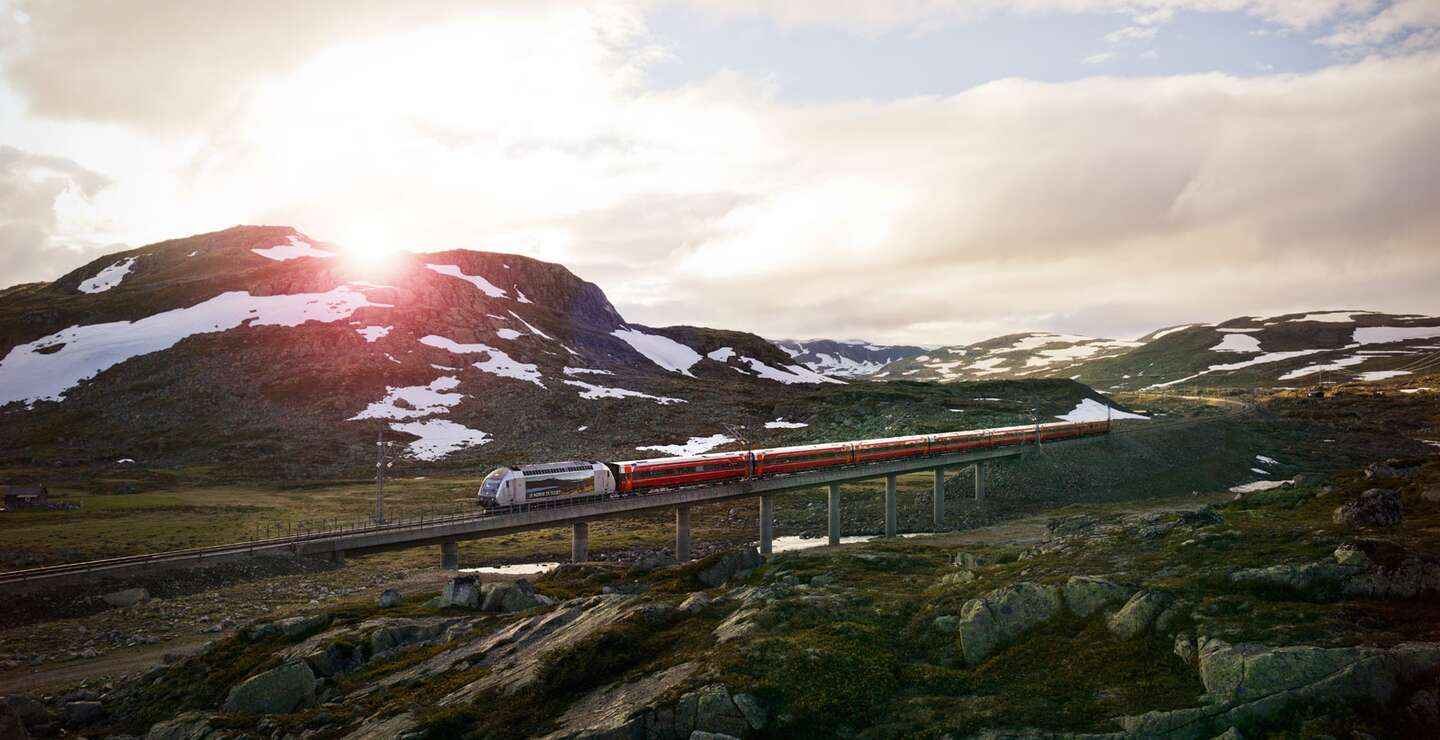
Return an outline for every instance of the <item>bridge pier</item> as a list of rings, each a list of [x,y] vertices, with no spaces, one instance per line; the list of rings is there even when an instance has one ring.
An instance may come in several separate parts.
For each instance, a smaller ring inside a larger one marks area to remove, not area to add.
[[[580,563],[588,560],[588,522],[578,522],[573,524],[572,533],[572,562]]]
[[[974,464],[975,486],[975,500],[983,500],[986,498],[988,490],[988,463],[984,462]]]
[[[768,556],[772,554],[773,546],[773,497],[769,495],[760,495],[760,532],[759,551],[762,556]]]
[[[885,537],[895,537],[897,533],[897,513],[896,474],[886,475],[885,500]]]
[[[827,500],[828,506],[828,545],[839,545],[841,534],[840,505],[840,486],[837,482],[829,484]]]
[[[944,525],[945,507],[944,468],[936,468],[934,472],[933,511],[933,526],[936,531],[942,530]]]
[[[451,570],[459,570],[459,564],[458,542],[455,541],[441,542],[441,565],[442,569]]]
[[[688,506],[677,506],[675,510],[676,535],[675,558],[682,563],[690,560],[690,519]]]
[[[334,550],[330,553],[329,558],[330,562],[340,565],[344,565],[346,562],[345,550]]]

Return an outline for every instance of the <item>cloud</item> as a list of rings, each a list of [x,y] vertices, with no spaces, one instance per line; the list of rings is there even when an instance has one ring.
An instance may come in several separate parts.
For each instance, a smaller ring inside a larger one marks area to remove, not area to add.
[[[1111,60],[1116,57],[1116,53],[1112,52],[1099,52],[1082,58],[1081,63],[1090,65],[1100,64]]]
[[[490,6],[443,25],[412,21],[381,32],[355,31],[255,72],[234,71],[241,94],[199,92],[196,106],[225,112],[189,119],[187,134],[165,132],[165,105],[103,106],[185,154],[160,166],[142,150],[108,152],[103,168],[114,184],[70,161],[11,155],[28,163],[4,169],[6,241],[41,258],[64,255],[72,237],[103,223],[127,243],[153,241],[237,223],[291,223],[317,238],[358,246],[517,251],[568,265],[600,284],[631,321],[748,329],[768,336],[859,336],[894,341],[950,343],[1028,327],[1131,336],[1162,324],[1340,305],[1440,312],[1440,54],[1375,57],[1304,75],[1095,78],[1050,84],[1010,78],[951,95],[797,105],[777,98],[770,82],[730,72],[674,89],[646,86],[646,67],[665,53],[650,35],[641,8],[618,5]],[[1346,4],[1317,2],[1330,16],[1310,15],[1284,1],[1210,3],[1302,24],[1332,16]],[[190,87],[155,65],[154,90],[131,79],[93,73],[135,97],[165,97]],[[84,114],[84,101],[57,93],[36,115]],[[911,5],[855,4],[886,25]],[[1037,0],[1014,7],[1082,10],[1101,4]],[[1126,3],[1126,18],[1182,3]]]
[[[58,273],[73,267],[83,254],[93,255],[107,245],[92,242],[87,234],[75,234],[75,221],[86,222],[79,212],[86,209],[98,193],[112,184],[109,179],[68,159],[34,154],[0,144],[0,274],[6,275],[8,284],[54,278]]]

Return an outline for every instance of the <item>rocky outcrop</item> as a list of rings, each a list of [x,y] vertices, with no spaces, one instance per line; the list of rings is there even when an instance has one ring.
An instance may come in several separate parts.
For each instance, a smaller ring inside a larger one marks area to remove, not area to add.
[[[196,712],[188,712],[178,716],[173,719],[153,725],[145,736],[145,740],[204,740],[211,737],[216,732],[210,723],[212,715]]]
[[[1364,528],[1383,528],[1398,525],[1402,518],[1400,495],[1393,489],[1374,488],[1366,491],[1357,498],[1337,508],[1333,515],[1333,520],[1336,524]]]
[[[1135,588],[1123,586],[1095,576],[1071,576],[1063,588],[1064,601],[1069,610],[1077,616],[1084,618],[1110,606],[1123,603],[1134,594]]]
[[[435,608],[453,607],[491,612],[514,612],[521,611],[553,602],[536,593],[532,585],[526,579],[520,579],[512,583],[502,582],[481,583],[478,576],[459,576],[450,579],[438,597],[431,602]]]
[[[258,625],[251,627],[247,632],[252,639],[260,639],[278,634],[293,639],[300,638],[319,631],[330,625],[331,617],[327,613],[309,616],[297,616]]]
[[[256,675],[231,689],[221,708],[227,712],[258,714],[270,714],[287,713],[302,707],[314,705],[316,678],[308,663],[302,660],[296,660]]]
[[[130,588],[104,594],[99,598],[112,607],[127,607],[147,601],[150,597],[148,591],[143,588]]]
[[[764,563],[755,547],[742,547],[715,556],[714,561],[708,564],[696,573],[697,580],[707,587],[716,587],[736,577],[749,572]]]
[[[1306,646],[1272,647],[1249,644],[1235,645],[1212,639],[1201,642],[1198,659],[1201,678],[1207,691],[1205,707],[1153,712],[1120,720],[1127,732],[1148,737],[1187,739],[1211,738],[1234,727],[1245,733],[1259,728],[1298,705],[1388,705],[1396,695],[1399,688],[1440,667],[1440,643],[1406,643],[1389,650],[1363,647],[1325,648]]]
[[[1117,639],[1130,640],[1144,634],[1173,601],[1170,595],[1160,591],[1140,591],[1132,596],[1116,613],[1107,619],[1107,628]]]
[[[385,589],[377,598],[376,604],[378,608],[383,609],[393,608],[399,606],[402,601],[402,595],[397,589]]]
[[[455,607],[473,609],[478,608],[480,604],[479,578],[475,576],[460,576],[449,579],[435,604],[436,608]]]
[[[978,664],[1025,632],[1055,617],[1061,609],[1061,597],[1057,587],[1026,582],[1020,582],[989,592],[979,598],[970,600],[962,607],[957,631],[961,651],[967,664],[972,666]]]
[[[1406,556],[1392,569],[1372,562],[1364,547],[1349,543],[1337,549],[1331,558],[1308,563],[1282,564],[1261,568],[1237,570],[1230,575],[1231,582],[1244,586],[1285,591],[1313,601],[1332,601],[1344,598],[1374,597],[1381,598],[1414,598],[1428,592],[1440,593],[1440,563],[1429,562],[1414,556]]]

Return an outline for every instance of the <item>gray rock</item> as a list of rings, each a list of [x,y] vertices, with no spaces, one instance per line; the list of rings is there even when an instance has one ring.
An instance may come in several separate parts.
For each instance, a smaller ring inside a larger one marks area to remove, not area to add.
[[[958,630],[959,624],[959,617],[952,615],[939,615],[933,621],[933,627],[938,631],[947,634],[953,634]]]
[[[377,599],[377,607],[383,609],[393,608],[399,606],[402,602],[402,595],[397,589],[386,589],[381,593]]]
[[[1172,601],[1166,593],[1155,591],[1140,591],[1130,598],[1121,609],[1107,620],[1107,627],[1113,635],[1122,640],[1130,640],[1146,632],[1157,618]]]
[[[1198,654],[1195,638],[1189,633],[1176,634],[1173,650],[1174,654],[1187,664],[1194,664],[1197,662]]]
[[[1344,543],[1333,552],[1333,559],[1340,565],[1355,568],[1370,568],[1374,564],[1365,548],[1355,543]]]
[[[1057,587],[1022,582],[989,592],[980,598],[966,602],[959,616],[958,632],[961,651],[968,665],[976,665],[1025,632],[1056,616],[1061,608],[1061,598]]]
[[[511,583],[487,583],[483,589],[480,607],[482,611],[493,612],[516,612],[539,606],[532,586],[524,578]]]
[[[439,602],[441,608],[452,607],[471,609],[479,608],[481,604],[481,595],[478,576],[459,576],[450,578],[440,595]],[[490,586],[495,584],[485,584]]]
[[[945,587],[950,587],[964,585],[974,581],[978,578],[973,571],[963,569],[958,571],[946,574],[941,579],[940,584]]]
[[[693,613],[701,611],[710,604],[711,600],[709,596],[703,592],[695,592],[685,599],[681,604],[679,608],[683,612]]]
[[[835,582],[835,577],[831,574],[827,573],[823,573],[815,576],[810,579],[810,585],[814,587],[823,587],[833,585]]]
[[[50,717],[45,707],[41,702],[26,696],[14,695],[0,699],[0,705],[8,709],[9,713],[18,718],[27,730],[34,731],[48,727],[51,723]]]
[[[1107,607],[1123,603],[1134,594],[1135,588],[1123,586],[1095,576],[1073,576],[1067,580],[1063,590],[1064,600],[1069,610],[1077,616],[1085,618]]]
[[[733,696],[734,703],[753,730],[759,730],[763,728],[768,720],[768,712],[753,695],[745,693],[738,693]]]
[[[954,565],[963,568],[972,570],[987,564],[989,560],[976,554],[962,551],[956,553],[952,561]]]
[[[764,563],[755,547],[741,547],[723,554],[708,566],[697,573],[696,578],[707,587],[716,587],[734,578],[740,573],[752,570]]]
[[[724,684],[711,684],[696,691],[695,730],[718,733],[740,737],[749,732],[749,723],[744,715],[734,702]]]
[[[187,712],[167,721],[152,725],[144,740],[204,740],[212,736],[215,731],[210,725],[211,715],[204,714],[199,712]]]
[[[1334,523],[1354,527],[1390,527],[1399,524],[1402,518],[1400,497],[1397,491],[1393,489],[1374,488],[1364,492],[1356,499],[1340,506],[1334,511],[1333,518]]]
[[[1398,477],[1398,471],[1394,468],[1388,465],[1381,463],[1373,463],[1365,469],[1364,475],[1367,480],[1377,480],[1381,481],[1394,479]]]
[[[664,567],[674,565],[678,562],[676,558],[666,553],[651,553],[640,556],[630,567],[630,573],[634,575],[642,575]]]
[[[252,677],[231,689],[222,707],[225,712],[260,714],[280,714],[290,712],[302,707],[313,705],[315,701],[315,674],[306,662],[298,660],[280,666]]]
[[[131,588],[103,594],[101,598],[105,603],[113,607],[128,607],[146,601],[150,598],[147,590],[143,588]]]
[[[99,701],[73,701],[64,704],[64,723],[67,728],[73,729],[88,726],[100,721],[107,715]]]

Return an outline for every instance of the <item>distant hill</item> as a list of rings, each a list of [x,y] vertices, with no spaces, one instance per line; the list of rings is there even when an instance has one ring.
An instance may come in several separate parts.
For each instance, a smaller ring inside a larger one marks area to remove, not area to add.
[[[877,379],[921,380],[943,382],[1040,377],[1068,377],[1077,368],[1096,359],[1119,356],[1137,347],[1141,343],[1040,332],[1029,332],[1006,335],[967,345],[949,346],[927,351],[892,363],[873,375]]]
[[[413,467],[440,466],[482,473],[494,463],[582,458],[621,460],[731,447],[881,436],[1014,423],[1017,411],[970,401],[978,395],[1038,399],[1046,416],[1068,415],[1096,398],[1092,390],[1072,382],[989,383],[974,389],[928,386],[904,387],[826,376],[752,333],[688,326],[657,328],[626,322],[598,286],[581,280],[564,267],[517,255],[459,250],[397,255],[371,267],[346,258],[339,249],[287,227],[247,226],[144,246],[98,259],[52,282],[13,286],[0,292],[0,467],[34,476],[59,467],[175,467],[207,475],[283,478],[372,473],[377,434],[383,431]]]
[[[860,377],[872,375],[888,364],[924,353],[923,347],[898,345],[880,345],[857,340],[836,340],[814,339],[810,340],[773,340],[774,344],[796,361],[814,371],[837,377]]]
[[[1133,342],[1044,333],[1012,334],[972,344],[942,348],[892,363],[870,377],[883,380],[972,381],[982,379],[1067,378],[1107,391],[1194,385],[1253,387],[1286,387],[1312,384],[1322,380],[1382,380],[1440,367],[1440,318],[1420,315],[1397,315],[1358,310],[1325,310],[1264,317],[1240,317],[1216,324],[1187,324],[1156,330]]]

